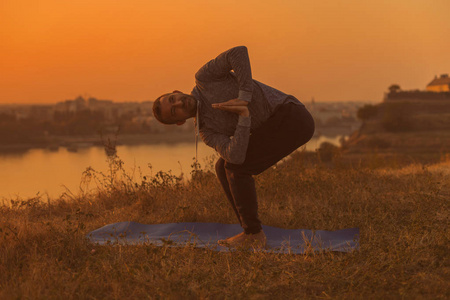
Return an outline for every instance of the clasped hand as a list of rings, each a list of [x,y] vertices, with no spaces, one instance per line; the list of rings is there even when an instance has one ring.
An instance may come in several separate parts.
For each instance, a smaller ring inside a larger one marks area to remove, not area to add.
[[[249,111],[247,106],[248,102],[243,100],[237,99],[232,99],[230,100],[225,102],[212,104],[212,107],[218,109],[238,114],[238,115],[248,117],[249,115]]]

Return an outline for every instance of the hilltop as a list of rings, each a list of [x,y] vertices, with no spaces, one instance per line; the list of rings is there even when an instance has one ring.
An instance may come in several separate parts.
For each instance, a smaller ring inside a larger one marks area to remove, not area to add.
[[[364,121],[359,130],[355,131],[343,145],[344,152],[350,155],[375,151],[381,154],[391,154],[406,155],[427,160],[434,160],[450,152],[450,93],[423,92],[417,91],[403,92],[391,91],[385,98],[383,102],[376,105],[367,105],[358,110],[358,117]]]

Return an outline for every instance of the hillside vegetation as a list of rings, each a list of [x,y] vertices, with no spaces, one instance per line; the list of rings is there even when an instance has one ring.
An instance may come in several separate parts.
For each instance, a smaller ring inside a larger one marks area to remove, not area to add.
[[[450,296],[449,235],[450,162],[445,156],[435,164],[395,164],[372,155],[350,162],[337,155],[331,155],[326,163],[321,157],[324,151],[317,153],[296,152],[289,161],[269,170],[256,178],[260,207],[260,217],[264,224],[277,227],[331,230],[354,227],[360,227],[360,250],[345,254],[327,252],[292,255],[246,252],[219,253],[208,249],[159,247],[150,245],[136,246],[98,246],[89,243],[85,237],[88,232],[113,222],[132,221],[149,224],[176,222],[211,222],[236,223],[235,217],[210,167],[194,168],[191,180],[160,172],[150,176],[124,174],[121,161],[115,156],[111,161],[111,172],[107,175],[88,169],[83,184],[98,184],[94,194],[65,194],[56,200],[43,198],[4,200],[0,210],[0,299],[96,299],[199,298],[222,299],[367,298],[413,298],[446,299]]]
[[[386,101],[376,105],[367,105],[361,109],[358,113],[359,118],[363,120],[363,124],[360,129],[351,136],[344,144],[347,153],[363,153],[373,151],[384,153],[394,153],[419,157],[423,160],[435,160],[443,154],[450,152],[450,100],[417,99],[407,100],[399,100]]]

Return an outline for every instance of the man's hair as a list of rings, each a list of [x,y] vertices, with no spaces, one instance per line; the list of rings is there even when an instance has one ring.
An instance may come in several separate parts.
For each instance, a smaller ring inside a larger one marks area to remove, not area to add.
[[[154,101],[152,109],[153,109],[153,114],[156,119],[160,122],[164,124],[174,124],[173,122],[169,122],[163,119],[161,115],[161,104],[160,99],[165,96],[169,95],[172,93],[167,93],[160,96]]]

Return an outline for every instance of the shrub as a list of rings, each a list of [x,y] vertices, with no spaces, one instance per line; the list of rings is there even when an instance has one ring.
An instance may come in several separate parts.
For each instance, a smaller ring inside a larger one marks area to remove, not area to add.
[[[325,162],[329,162],[330,161],[334,158],[340,154],[340,148],[331,143],[327,142],[323,142],[317,151],[321,161]]]
[[[401,103],[390,103],[385,105],[385,110],[382,122],[382,125],[385,130],[391,132],[400,132],[409,131],[413,129],[413,124],[410,116],[407,109],[408,108],[407,104]]]
[[[357,113],[357,117],[362,120],[366,120],[370,119],[374,117],[378,114],[379,107],[374,105],[367,104],[360,108]]]

